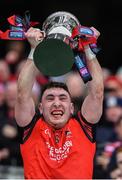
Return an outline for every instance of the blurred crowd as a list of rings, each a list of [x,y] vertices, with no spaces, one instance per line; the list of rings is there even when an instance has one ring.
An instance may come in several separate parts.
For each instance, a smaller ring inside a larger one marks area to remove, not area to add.
[[[118,68],[114,74],[110,70],[103,66],[104,88],[104,95],[103,114],[100,121],[97,125],[96,129],[96,133],[97,149],[95,158],[94,163],[94,178],[99,179],[122,179],[122,67]],[[0,59],[0,165],[9,165],[22,166],[22,160],[20,155],[18,139],[19,135],[18,134],[17,128],[14,117],[14,110],[17,88],[17,80],[19,73],[23,66],[26,60],[29,51],[26,43],[19,41],[10,41],[6,47],[6,51],[5,56]],[[75,67],[73,67],[71,71],[64,75],[57,77],[48,77],[40,73],[37,76],[36,81],[33,87],[33,98],[36,105],[38,105],[39,100],[42,86],[49,81],[56,81],[65,82],[67,85],[71,94],[75,107],[75,112],[76,114],[82,104],[83,100],[86,95],[87,90],[87,86],[83,82],[80,76]]]

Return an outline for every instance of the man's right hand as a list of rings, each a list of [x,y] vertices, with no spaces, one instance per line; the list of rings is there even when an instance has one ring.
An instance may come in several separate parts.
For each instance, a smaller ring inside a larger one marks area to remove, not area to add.
[[[31,46],[31,48],[36,48],[37,45],[43,40],[45,36],[44,32],[37,28],[34,28],[33,27],[29,28],[29,30],[25,33],[25,37],[26,37]]]

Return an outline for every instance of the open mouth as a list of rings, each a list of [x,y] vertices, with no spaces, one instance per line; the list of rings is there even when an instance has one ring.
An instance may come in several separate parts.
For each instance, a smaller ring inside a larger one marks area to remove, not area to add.
[[[59,117],[63,116],[64,112],[61,110],[54,110],[51,112],[51,116],[52,115],[55,117]]]

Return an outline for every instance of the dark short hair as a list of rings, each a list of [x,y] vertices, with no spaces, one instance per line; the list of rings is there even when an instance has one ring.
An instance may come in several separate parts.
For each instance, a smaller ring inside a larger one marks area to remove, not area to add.
[[[61,82],[49,81],[51,82],[49,82],[43,86],[41,91],[40,100],[42,100],[42,97],[44,93],[47,89],[56,88],[61,88],[68,92],[68,93],[71,99],[71,96],[68,88],[66,84]]]

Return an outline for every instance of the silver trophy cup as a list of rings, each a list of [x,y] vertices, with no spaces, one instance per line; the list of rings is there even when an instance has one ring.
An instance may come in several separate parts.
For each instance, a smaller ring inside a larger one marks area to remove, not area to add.
[[[42,26],[42,29],[45,33],[45,37],[43,41],[36,47],[34,54],[34,60],[35,64],[40,71],[45,75],[50,76],[57,76],[62,75],[70,71],[74,63],[74,54],[69,44],[69,40],[72,35],[73,28],[74,28],[80,24],[77,18],[72,14],[68,12],[62,11],[58,11],[60,12],[56,12],[47,17]]]

